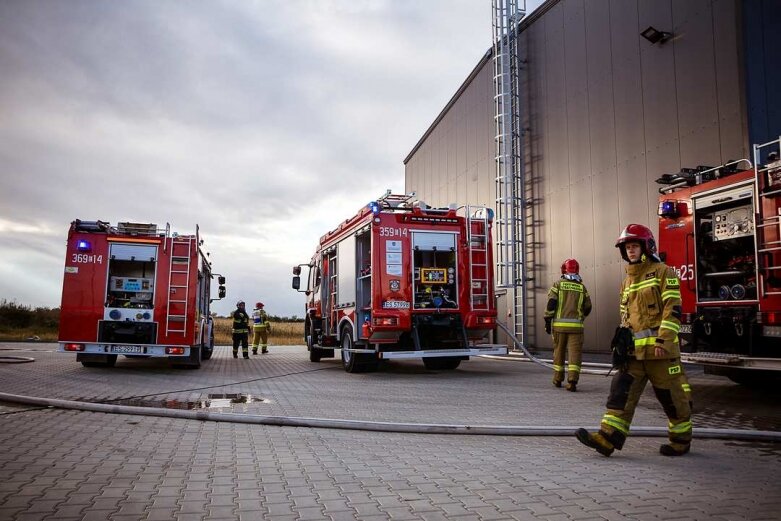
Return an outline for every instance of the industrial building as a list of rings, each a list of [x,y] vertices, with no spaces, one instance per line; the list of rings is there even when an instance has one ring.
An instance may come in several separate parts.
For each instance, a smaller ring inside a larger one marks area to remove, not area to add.
[[[530,346],[550,347],[550,337],[543,332],[543,313],[550,284],[559,277],[562,260],[575,257],[594,303],[594,312],[586,322],[585,350],[606,351],[618,320],[618,293],[624,265],[613,243],[625,224],[638,223],[657,229],[658,176],[702,165],[719,165],[734,159],[751,158],[752,144],[781,136],[781,1],[767,0],[548,0],[513,27],[517,57],[516,85],[520,122],[518,133],[523,195],[515,201],[524,217],[520,240],[525,253],[523,269],[525,298],[522,311],[511,290],[499,291],[500,318],[519,326],[514,316],[525,312],[523,342]],[[497,165],[496,36],[493,48],[486,53],[405,159],[405,188],[433,207],[451,203],[496,206],[498,199]]]

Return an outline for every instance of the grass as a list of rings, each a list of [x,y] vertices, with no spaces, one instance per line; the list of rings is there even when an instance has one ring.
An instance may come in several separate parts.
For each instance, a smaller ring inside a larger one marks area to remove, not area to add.
[[[0,341],[16,342],[38,337],[37,341],[46,342],[56,342],[58,338],[58,331],[56,327],[36,327],[16,328],[2,327],[0,331]],[[300,345],[304,344],[303,334],[304,322],[272,322],[268,341],[270,345]],[[215,345],[232,345],[231,319],[225,318],[215,318]]]
[[[304,322],[271,322],[271,330],[269,334],[268,341],[269,345],[300,345],[304,344]],[[215,318],[215,345],[232,345],[232,320],[228,318]],[[253,337],[250,334],[250,343]]]

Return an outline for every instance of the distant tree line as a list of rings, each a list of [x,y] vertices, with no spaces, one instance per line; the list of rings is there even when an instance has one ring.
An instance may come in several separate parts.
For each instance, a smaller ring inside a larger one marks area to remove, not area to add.
[[[57,329],[59,324],[60,308],[33,307],[2,299],[0,302],[0,328],[7,329],[21,329],[32,328]]]

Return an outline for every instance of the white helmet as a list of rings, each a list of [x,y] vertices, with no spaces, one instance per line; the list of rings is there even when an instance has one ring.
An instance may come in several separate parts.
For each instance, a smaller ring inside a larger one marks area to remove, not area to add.
[[[237,301],[236,306],[238,307],[245,304],[246,303],[242,300],[238,300],[240,301]]]

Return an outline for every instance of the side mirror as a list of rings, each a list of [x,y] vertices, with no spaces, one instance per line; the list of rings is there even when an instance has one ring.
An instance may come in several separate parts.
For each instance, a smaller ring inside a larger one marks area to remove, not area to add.
[[[220,285],[224,285],[226,281],[225,277],[223,276],[218,276],[218,284]]]
[[[293,275],[298,276],[301,274],[301,266],[297,266],[293,267]]]
[[[225,298],[226,294],[226,288],[223,286],[219,286],[218,291],[218,295],[219,299]]]
[[[300,276],[294,276],[292,279],[292,288],[296,290],[299,290],[300,286]]]

